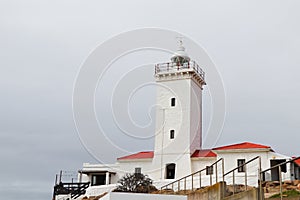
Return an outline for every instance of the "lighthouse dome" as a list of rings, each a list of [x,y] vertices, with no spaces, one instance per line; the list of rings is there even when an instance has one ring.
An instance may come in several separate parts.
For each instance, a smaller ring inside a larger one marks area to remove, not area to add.
[[[177,63],[182,64],[190,61],[190,57],[188,55],[185,50],[185,48],[182,44],[182,41],[180,41],[180,44],[177,51],[175,52],[171,58],[171,61]]]

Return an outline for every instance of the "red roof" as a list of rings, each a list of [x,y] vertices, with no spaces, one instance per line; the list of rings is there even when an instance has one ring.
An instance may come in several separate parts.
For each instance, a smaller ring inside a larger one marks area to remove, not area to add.
[[[154,154],[154,152],[152,151],[144,151],[146,152],[141,152],[134,154],[118,158],[117,160],[121,160],[132,159],[142,159],[153,158]]]
[[[269,149],[272,147],[268,146],[257,144],[246,142],[242,143],[236,144],[225,146],[219,147],[212,149],[215,150],[225,150],[242,149]]]
[[[191,157],[216,157],[217,155],[213,152],[210,150],[196,150],[192,155]]]
[[[299,166],[300,166],[300,158],[296,160],[293,161]]]
[[[138,159],[142,159],[153,158],[154,156],[154,152],[152,151],[144,151],[146,152],[141,152],[118,158],[117,160],[121,160]],[[217,155],[213,152],[210,150],[196,150],[192,155],[191,157],[216,157]]]

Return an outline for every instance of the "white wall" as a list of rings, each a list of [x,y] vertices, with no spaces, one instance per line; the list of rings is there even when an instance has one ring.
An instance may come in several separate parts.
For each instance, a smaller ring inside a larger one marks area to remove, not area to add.
[[[151,174],[152,174],[154,170],[152,167],[152,159],[137,159],[133,160],[127,160],[119,161],[118,163],[120,167],[118,173],[119,179],[127,173],[133,173],[135,172],[135,168],[141,168],[141,172],[145,175],[147,175],[151,178],[152,178]]]
[[[209,157],[211,158],[206,158],[192,159],[192,170],[193,174],[195,172],[203,169],[207,167],[205,166],[209,166],[214,163],[217,159],[216,157]]]
[[[191,106],[190,109],[190,152],[192,153],[196,150],[198,150],[202,148],[202,90],[198,83],[193,79],[191,81],[190,96],[191,94],[190,101]]]
[[[158,106],[156,112],[156,126],[155,151],[156,155],[163,153],[164,154],[180,154],[184,152],[189,153],[188,149],[190,144],[189,135],[190,125],[190,111],[190,80],[184,79],[182,80],[174,80],[172,81],[158,82],[164,86],[158,86],[157,91],[157,97],[156,102]],[[175,138],[170,140],[169,133],[171,129],[175,129]],[[173,107],[171,107],[171,98],[176,97],[176,105]],[[163,146],[163,152],[161,151]]]
[[[116,184],[113,184],[109,185],[105,185],[95,186],[91,186],[88,188],[87,189],[85,194],[81,196],[97,196],[102,194],[106,192],[110,192],[114,190],[116,188]]]
[[[121,193],[113,192],[104,196],[101,200],[140,200],[187,200],[187,196],[179,195],[167,195],[153,194],[149,194],[131,193]]]
[[[159,173],[154,174],[154,179],[160,179],[165,178],[165,168],[167,164],[174,163],[176,166],[176,170],[175,177],[176,179],[191,173],[192,172],[191,165],[190,156],[196,149],[200,149],[201,145],[201,115],[202,91],[199,85],[195,83],[190,73],[179,71],[179,73],[171,73],[164,76],[157,76],[156,81],[163,86],[157,87],[157,97],[156,104],[157,102],[156,119],[155,146],[153,164],[153,169],[161,169]],[[175,139],[170,139],[170,130],[175,130]],[[173,108],[171,104],[171,98],[176,98],[176,104]]]
[[[255,157],[260,155],[261,159],[262,169],[266,169],[270,167],[270,159],[289,159],[289,157],[282,155],[267,150],[248,150],[216,151],[213,152],[217,153],[217,157],[209,158],[194,158],[190,159],[191,164],[192,172],[196,172],[209,166],[217,160],[224,157],[224,171],[225,173],[237,167],[237,159],[246,159],[246,162]],[[119,165],[119,170],[116,177],[120,178],[126,173],[133,173],[136,167],[142,167],[142,173],[148,175],[155,182],[153,183],[159,190],[161,186],[163,186],[175,180],[155,178],[155,176],[160,176],[160,170],[156,168],[152,164],[152,159],[142,159],[140,160],[133,160],[121,161],[115,165]],[[259,177],[258,170],[259,165],[259,161],[258,160],[248,165],[246,170],[247,172],[247,184],[253,186],[257,186],[257,181]],[[117,186],[113,184],[114,185],[102,186],[93,186],[88,188],[87,193],[88,196],[96,196],[105,192],[110,191]],[[245,184],[245,173],[238,173],[236,170],[235,175],[235,184]],[[203,171],[201,174],[201,186],[205,186],[210,185],[210,176]],[[219,162],[218,167],[218,174],[214,173],[212,176],[212,184],[216,183],[216,175],[219,181],[223,180],[222,179],[222,166]],[[193,176],[193,182],[194,188],[200,187],[200,180],[199,176]],[[287,173],[282,173],[283,177],[283,181],[291,178],[290,173],[290,165],[287,165]],[[224,178],[227,184],[232,184],[232,173]],[[192,179],[188,178],[186,181],[186,185],[187,189],[191,188],[192,183]],[[181,170],[182,176],[175,178],[177,179],[192,174],[187,171]],[[180,185],[181,189],[183,189],[184,182],[182,181]],[[176,190],[179,184],[174,184],[174,189]],[[175,160],[177,155],[173,155],[172,159]],[[183,165],[177,168],[185,169]]]
[[[257,156],[261,156],[261,166],[262,170],[270,168],[270,160],[275,159],[288,159],[289,157],[272,152],[267,149],[263,150],[259,149],[255,151],[254,149],[250,150],[251,149],[244,149],[246,150],[219,151],[215,151],[217,154],[217,159],[222,158],[224,158],[225,167],[224,169],[225,173],[237,167],[237,160],[240,159],[246,159],[246,162]],[[252,185],[256,185],[259,175],[258,171],[259,165],[259,161],[257,160],[246,166],[248,167],[246,168],[248,180],[248,184]],[[243,184],[245,179],[245,173],[243,172],[238,173],[236,170],[235,175],[236,183],[240,183]],[[290,172],[289,165],[287,165],[287,168],[288,172],[286,173],[282,173],[283,177],[283,179],[288,179],[290,176]],[[225,181],[229,184],[233,183],[232,182],[232,174],[228,175],[227,174]],[[268,174],[270,175],[270,170],[266,177],[267,178],[268,178]]]

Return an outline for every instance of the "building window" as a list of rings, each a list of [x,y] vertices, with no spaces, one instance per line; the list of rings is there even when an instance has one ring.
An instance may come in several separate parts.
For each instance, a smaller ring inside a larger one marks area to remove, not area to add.
[[[175,106],[175,102],[176,102],[175,98],[171,98],[171,106],[174,107]]]
[[[238,172],[245,172],[246,170],[246,165],[244,165],[246,161],[244,160],[246,159],[238,159],[237,161],[237,165],[239,168],[238,167]]]
[[[167,164],[166,167],[166,179],[175,179],[175,164],[173,163],[169,164]]]
[[[141,174],[141,168],[139,167],[137,168],[135,168],[135,174]]]
[[[213,166],[206,166],[206,175],[213,175]]]
[[[92,175],[92,179],[91,184],[92,186],[101,185],[105,185],[106,181],[106,175],[104,174],[101,174],[97,175]]]
[[[175,131],[174,130],[170,130],[170,139],[174,139],[175,135]]]

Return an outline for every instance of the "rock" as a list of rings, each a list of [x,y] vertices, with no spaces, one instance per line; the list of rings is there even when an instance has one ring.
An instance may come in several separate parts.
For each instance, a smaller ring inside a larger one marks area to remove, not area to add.
[[[274,187],[280,185],[280,182],[278,181],[271,181],[266,183],[266,187]]]
[[[287,180],[283,182],[285,183],[283,184],[292,185],[292,181],[291,180]]]
[[[269,193],[269,192],[268,188],[264,187],[264,193]]]
[[[290,185],[285,188],[288,190],[295,190],[297,188],[295,186],[291,185]]]
[[[300,182],[297,186],[297,189],[300,190]]]
[[[274,186],[276,186],[280,185],[280,182],[278,181],[273,181],[272,184],[273,182]]]
[[[291,183],[295,186],[298,186],[296,185],[300,184],[300,180],[293,180],[293,183]]]

